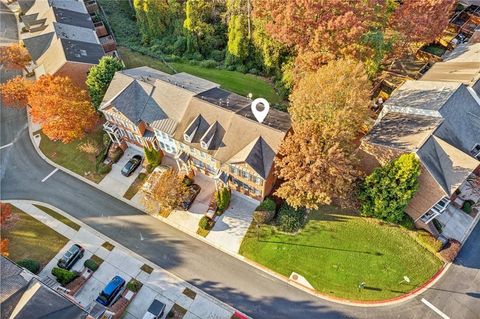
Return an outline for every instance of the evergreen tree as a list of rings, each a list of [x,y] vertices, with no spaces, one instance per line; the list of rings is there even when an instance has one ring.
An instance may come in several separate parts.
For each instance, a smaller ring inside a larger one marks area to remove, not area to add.
[[[111,56],[103,56],[99,63],[91,68],[90,69],[86,81],[87,90],[90,96],[93,105],[98,109],[101,103],[110,83],[112,80],[115,73],[116,72],[123,69],[123,63],[119,60]]]

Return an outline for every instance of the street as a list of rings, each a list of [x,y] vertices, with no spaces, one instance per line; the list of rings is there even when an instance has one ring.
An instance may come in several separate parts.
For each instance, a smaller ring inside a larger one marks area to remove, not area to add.
[[[2,106],[1,115],[0,159],[1,199],[28,199],[45,202],[67,212],[93,228],[208,293],[255,318],[437,318],[442,317],[420,300],[425,299],[450,318],[480,319],[480,224],[476,227],[455,263],[441,280],[425,293],[409,301],[394,306],[370,308],[346,306],[322,300],[295,288],[274,277],[208,245],[138,210],[59,170],[49,176],[55,169],[37,154],[28,134],[26,110],[9,109]],[[1,33],[3,39],[6,26],[16,22],[12,14],[7,13],[2,2]],[[1,69],[2,83],[14,74]]]

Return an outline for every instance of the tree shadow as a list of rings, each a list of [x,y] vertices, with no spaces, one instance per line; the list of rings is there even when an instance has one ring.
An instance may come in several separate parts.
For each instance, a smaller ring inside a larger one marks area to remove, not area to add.
[[[257,241],[260,242],[278,244],[288,245],[305,247],[322,249],[329,250],[345,252],[352,253],[356,253],[372,255],[377,256],[383,256],[384,254],[380,252],[370,252],[366,251],[352,250],[336,248],[322,246],[316,245],[300,244],[288,242],[263,240],[261,239]]]

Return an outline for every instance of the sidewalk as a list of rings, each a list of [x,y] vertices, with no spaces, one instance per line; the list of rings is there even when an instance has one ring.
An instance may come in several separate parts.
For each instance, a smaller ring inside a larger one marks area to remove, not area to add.
[[[238,251],[232,251],[216,243],[194,233],[184,226],[169,219],[158,216],[157,218],[177,229],[226,253],[242,262],[245,262],[254,267],[289,285],[322,299],[332,302],[345,305],[363,307],[373,307],[395,305],[412,299],[422,294],[436,283],[447,271],[451,264],[448,264],[437,273],[431,280],[421,287],[407,294],[391,300],[372,302],[361,302],[335,298],[318,292],[295,282],[286,277],[275,272],[262,265],[248,259],[243,256],[238,254]],[[33,132],[30,114],[28,114],[29,127],[30,137],[35,148],[40,157],[53,166],[76,178],[142,211],[145,210],[139,199],[139,193],[131,199],[133,200],[128,200],[108,190],[101,187],[97,184],[55,163],[45,156],[38,147],[39,141],[36,141],[32,134]]]
[[[184,318],[195,319],[231,318],[236,310],[193,286],[117,243],[111,239],[106,237],[64,212],[48,204],[22,200],[7,201],[69,239],[69,241],[45,267],[39,274],[40,278],[51,277],[51,269],[56,266],[57,262],[75,242],[86,249],[83,259],[77,262],[73,269],[79,271],[82,267],[84,261],[95,255],[105,260],[99,268],[75,296],[76,300],[83,306],[87,308],[90,303],[95,300],[98,294],[114,275],[119,275],[128,282],[131,278],[135,278],[144,284],[139,293],[128,308],[123,318],[132,319],[141,318],[154,298],[166,303],[167,311],[175,304],[183,308],[187,311]],[[33,203],[48,207],[62,214],[81,226],[78,232],[47,214],[33,205]],[[187,288],[197,293],[194,298],[186,296],[183,292]],[[110,251],[101,246],[107,241],[116,246]],[[145,263],[154,270],[149,274],[140,269]]]

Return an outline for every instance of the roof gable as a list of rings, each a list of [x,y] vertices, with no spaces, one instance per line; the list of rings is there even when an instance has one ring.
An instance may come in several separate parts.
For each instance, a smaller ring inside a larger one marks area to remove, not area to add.
[[[234,164],[241,163],[245,163],[249,166],[258,174],[265,179],[267,178],[272,166],[275,153],[270,147],[263,139],[261,136],[254,140],[246,146],[239,152],[232,157],[228,162]]]

